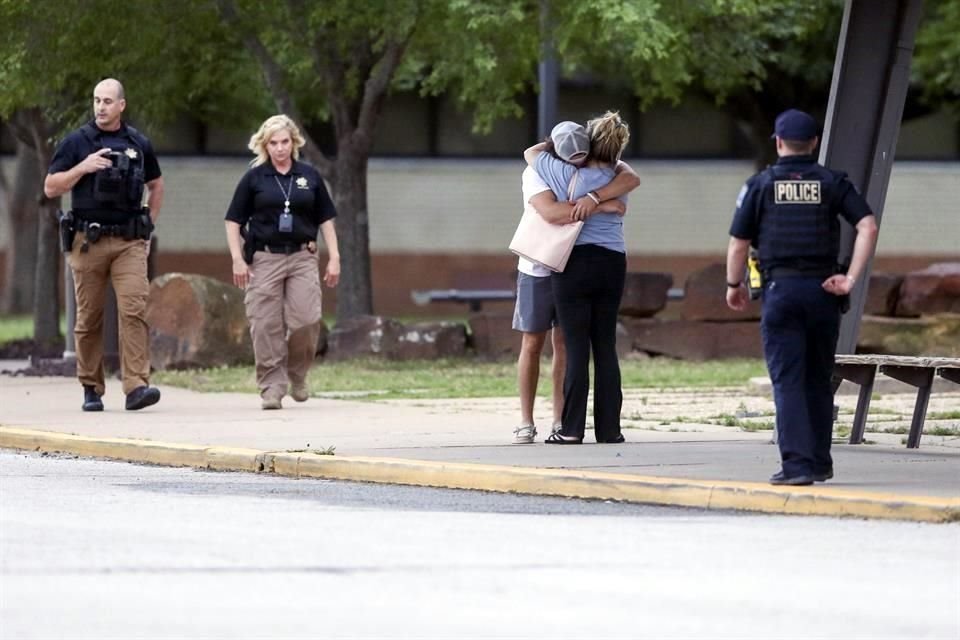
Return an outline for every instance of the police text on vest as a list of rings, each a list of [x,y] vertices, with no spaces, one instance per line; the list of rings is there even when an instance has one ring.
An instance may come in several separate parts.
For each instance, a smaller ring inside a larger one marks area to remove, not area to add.
[[[819,181],[774,181],[775,204],[808,204],[813,203],[818,205],[821,201],[821,185]]]

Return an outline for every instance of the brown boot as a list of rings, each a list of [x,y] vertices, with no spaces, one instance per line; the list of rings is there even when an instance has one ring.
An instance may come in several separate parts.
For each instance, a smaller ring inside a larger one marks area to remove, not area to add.
[[[308,400],[310,396],[309,386],[305,382],[302,384],[292,384],[290,394],[293,399],[297,402],[304,402]]]
[[[282,399],[285,394],[283,389],[276,387],[271,387],[261,393],[262,401],[261,405],[263,410],[277,410],[282,408]]]

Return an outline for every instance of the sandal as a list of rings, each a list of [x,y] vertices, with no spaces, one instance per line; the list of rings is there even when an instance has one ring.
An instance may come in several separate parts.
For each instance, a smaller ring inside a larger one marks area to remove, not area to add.
[[[555,431],[543,441],[548,444],[561,444],[565,445],[570,444],[582,444],[583,437],[565,436],[558,431]]]

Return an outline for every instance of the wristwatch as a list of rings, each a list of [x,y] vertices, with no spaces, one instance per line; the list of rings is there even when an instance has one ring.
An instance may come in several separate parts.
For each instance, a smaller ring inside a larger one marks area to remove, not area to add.
[[[739,288],[741,285],[741,283],[732,283],[728,282],[726,283],[728,288]]]

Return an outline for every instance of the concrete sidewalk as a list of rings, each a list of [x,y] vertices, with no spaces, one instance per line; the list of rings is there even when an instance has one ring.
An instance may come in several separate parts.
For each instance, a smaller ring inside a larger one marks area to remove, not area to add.
[[[878,438],[879,444],[834,446],[836,478],[826,484],[802,488],[771,487],[764,480],[778,468],[778,454],[768,432],[750,432],[708,424],[685,424],[682,431],[625,428],[626,444],[594,445],[590,433],[582,446],[553,446],[541,444],[525,445],[509,445],[517,412],[516,399],[369,401],[314,398],[300,405],[287,398],[282,411],[260,411],[258,397],[248,394],[203,394],[165,386],[160,404],[137,413],[125,412],[118,383],[109,381],[104,413],[82,413],[80,387],[74,379],[0,377],[0,447],[60,451],[145,462],[360,480],[638,501],[710,508],[941,521],[960,520],[960,454],[956,438],[924,437],[919,450],[905,450],[898,437]],[[713,407],[740,402],[735,393],[671,392],[676,401]],[[315,453],[335,446],[334,456]],[[647,392],[661,400],[666,394]]]

